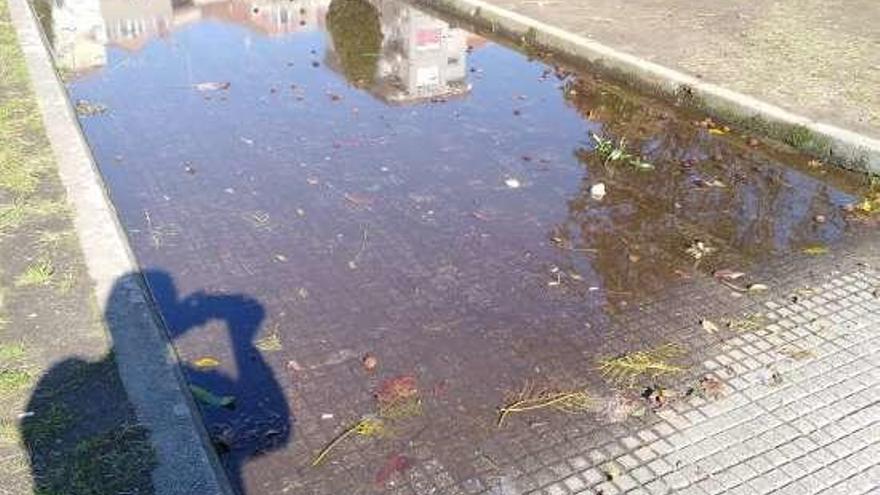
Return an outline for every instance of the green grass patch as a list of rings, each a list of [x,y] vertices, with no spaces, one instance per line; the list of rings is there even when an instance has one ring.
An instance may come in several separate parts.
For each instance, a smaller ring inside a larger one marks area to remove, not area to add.
[[[21,441],[21,435],[18,426],[15,421],[8,419],[0,419],[0,446],[9,445],[18,445]]]
[[[32,377],[30,372],[22,369],[4,368],[0,368],[0,397],[5,397],[27,387],[31,383]]]
[[[74,417],[66,406],[59,403],[55,403],[42,410],[35,411],[35,415],[23,423],[24,427],[24,436],[30,446],[37,446],[53,440],[61,436],[74,422]]]
[[[55,267],[50,259],[42,259],[28,266],[23,273],[16,278],[15,285],[19,287],[36,286],[45,286],[50,284],[55,273]]]
[[[9,363],[23,359],[26,353],[24,343],[16,343],[14,344],[0,344],[0,363]]]
[[[23,199],[19,199],[9,204],[4,204],[0,205],[0,236],[7,235],[13,232],[24,225],[28,222],[35,221],[55,216],[67,215],[68,210],[66,204],[56,201],[46,200],[28,201]],[[40,233],[40,240],[43,240],[45,233]],[[59,233],[59,237],[65,234]]]
[[[66,465],[71,482],[69,494],[95,495],[113,493],[142,493],[135,490],[149,480],[149,474],[156,465],[155,455],[148,440],[147,430],[139,425],[122,425],[109,431],[80,442],[76,447],[73,455]]]

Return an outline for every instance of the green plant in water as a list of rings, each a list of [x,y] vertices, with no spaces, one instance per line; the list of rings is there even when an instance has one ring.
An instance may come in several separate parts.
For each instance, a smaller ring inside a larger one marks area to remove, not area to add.
[[[626,353],[612,358],[606,358],[599,361],[599,369],[602,375],[610,382],[616,385],[625,385],[632,388],[638,379],[646,377],[653,380],[663,375],[674,374],[684,371],[682,367],[670,363],[669,360],[680,356],[685,352],[680,346],[669,343],[649,350]]]
[[[628,152],[626,146],[626,139],[622,138],[616,143],[610,139],[598,135],[594,133],[590,135],[595,143],[595,151],[603,161],[603,165],[607,166],[614,163],[625,163],[641,170],[654,170],[653,164],[644,161],[639,157]]]
[[[28,266],[23,273],[18,276],[15,282],[15,286],[44,286],[50,283],[55,272],[55,269],[50,259],[42,259]]]

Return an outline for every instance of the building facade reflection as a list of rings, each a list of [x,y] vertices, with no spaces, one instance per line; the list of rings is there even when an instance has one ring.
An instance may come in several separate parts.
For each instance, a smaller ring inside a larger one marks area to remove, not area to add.
[[[467,81],[468,33],[399,0],[371,0],[370,4],[375,8],[382,34],[382,40],[377,54],[366,54],[376,57],[375,76],[365,89],[385,102],[402,104],[441,98],[447,98],[467,94],[471,88]],[[333,35],[335,30],[329,29],[332,43],[328,43],[327,64],[337,72],[346,73],[339,55],[344,50],[343,43],[350,42],[348,38]]]
[[[104,66],[107,62],[106,46],[113,46],[132,51],[140,50],[154,38],[163,38],[175,30],[201,20],[208,19],[242,25],[264,36],[275,36],[322,29],[329,0],[260,0],[254,1],[232,0],[40,0],[45,8],[38,8],[43,26],[52,43],[57,65],[60,70],[76,75]]]

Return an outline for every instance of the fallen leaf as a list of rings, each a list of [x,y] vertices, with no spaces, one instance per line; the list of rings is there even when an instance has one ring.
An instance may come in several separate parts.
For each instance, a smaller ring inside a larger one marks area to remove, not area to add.
[[[231,86],[231,82],[204,82],[193,85],[193,88],[199,91],[209,91],[226,90]]]
[[[412,466],[410,459],[400,454],[395,454],[388,458],[382,468],[377,473],[375,480],[375,484],[380,487],[385,485],[395,473],[402,473]]]
[[[722,129],[714,128],[713,128],[708,130],[709,133],[715,135],[722,135],[727,133]]]
[[[193,365],[198,368],[203,369],[212,368],[216,367],[220,365],[220,361],[213,357],[209,356],[205,356],[197,359],[193,361]]]
[[[716,278],[724,280],[736,280],[744,276],[744,273],[728,269],[722,269],[714,271],[713,276]]]
[[[820,255],[827,254],[829,251],[828,247],[820,245],[813,245],[815,246],[810,246],[803,249],[803,254],[814,255]]]
[[[719,328],[716,324],[711,321],[707,319],[704,319],[700,321],[702,327],[707,333],[712,334],[718,332]]]
[[[769,290],[769,288],[767,285],[759,283],[753,283],[755,284],[750,284],[747,288],[748,291],[754,293],[763,292]]]
[[[201,387],[194,385],[190,385],[190,390],[195,398],[202,403],[216,407],[221,407],[230,408],[234,405],[235,399],[233,396],[219,396]]]

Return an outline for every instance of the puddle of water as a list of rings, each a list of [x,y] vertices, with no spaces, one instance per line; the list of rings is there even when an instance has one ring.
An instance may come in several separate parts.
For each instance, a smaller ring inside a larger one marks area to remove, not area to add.
[[[623,92],[589,74],[573,74],[522,55],[395,0],[225,1],[69,0],[40,11],[73,99],[106,106],[107,112],[82,117],[82,125],[142,267],[155,270],[149,279],[185,363],[209,356],[221,362],[216,370],[186,366],[190,381],[217,394],[237,397],[234,410],[207,406],[202,411],[233,477],[247,493],[347,493],[379,491],[405,470],[415,493],[422,484],[444,490],[483,473],[478,448],[495,436],[494,407],[527,379],[596,381],[593,356],[608,343],[616,316],[639,301],[725,268],[746,270],[771,257],[840,239],[848,229],[842,209],[863,192],[850,175],[782,163],[808,160],[752,146],[735,133],[694,124],[697,118]],[[322,467],[309,467],[312,457],[345,426],[376,410],[375,391],[395,375],[416,377],[424,411],[383,439],[358,438],[341,446]],[[655,166],[651,172],[599,158],[592,135],[625,142],[628,153]],[[366,373],[360,360],[366,352],[377,357],[377,369]]]

